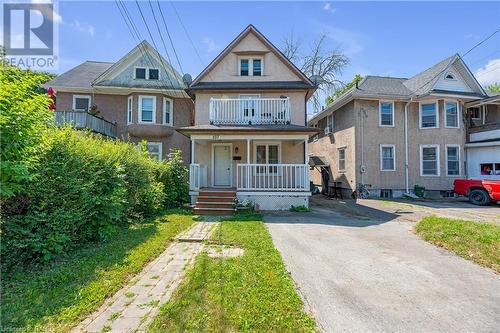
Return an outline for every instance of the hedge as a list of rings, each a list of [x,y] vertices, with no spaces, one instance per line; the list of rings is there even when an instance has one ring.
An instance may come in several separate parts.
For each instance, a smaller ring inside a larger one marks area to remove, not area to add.
[[[187,201],[187,169],[182,163],[180,151],[172,153],[168,161],[158,162],[152,159],[135,145],[65,128],[50,130],[44,137],[44,149],[38,159],[33,178],[27,186],[24,195],[26,209],[7,218],[2,226],[2,266],[9,266],[41,261],[48,261],[69,251],[74,247],[86,242],[104,240],[116,231],[118,227],[126,225],[131,218],[135,219],[152,215],[165,207],[178,206]]]

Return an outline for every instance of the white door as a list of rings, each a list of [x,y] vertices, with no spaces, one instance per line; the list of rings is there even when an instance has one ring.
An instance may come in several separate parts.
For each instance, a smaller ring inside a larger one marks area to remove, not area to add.
[[[241,111],[243,115],[243,118],[245,122],[249,122],[256,121],[258,118],[258,114],[260,111],[260,100],[259,102],[260,95],[256,94],[252,95],[249,94],[245,95],[241,94],[243,95],[240,95],[241,101]]]
[[[214,159],[213,172],[214,176],[213,183],[214,186],[231,186],[231,145],[214,145],[213,148]]]

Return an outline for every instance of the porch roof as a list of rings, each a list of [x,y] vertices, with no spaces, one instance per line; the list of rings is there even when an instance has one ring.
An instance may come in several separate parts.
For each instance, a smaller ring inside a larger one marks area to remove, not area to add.
[[[292,134],[296,133],[313,135],[319,131],[319,129],[306,126],[294,125],[250,125],[236,126],[214,125],[194,125],[196,126],[183,127],[176,130],[188,137],[192,134],[242,134],[255,133],[264,134],[283,133]]]

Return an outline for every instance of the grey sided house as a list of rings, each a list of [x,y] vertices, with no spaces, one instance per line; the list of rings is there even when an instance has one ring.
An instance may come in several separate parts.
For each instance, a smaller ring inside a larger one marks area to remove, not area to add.
[[[116,62],[87,61],[71,69],[48,82],[43,86],[53,88],[56,94],[56,109],[55,114],[57,123],[69,123],[78,128],[86,128],[98,133],[119,139],[136,143],[143,140],[147,140],[147,148],[151,155],[159,159],[165,159],[172,148],[182,149],[184,162],[189,163],[189,140],[174,129],[181,127],[190,126],[194,104],[185,91],[186,86],[178,72],[147,42],[143,41]]]
[[[352,193],[361,183],[368,188],[372,196],[395,197],[414,191],[415,186],[425,187],[427,196],[449,196],[453,187],[453,180],[477,174],[475,168],[488,164],[493,175],[500,162],[498,125],[500,121],[498,98],[488,96],[459,55],[455,54],[410,78],[367,76],[326,108],[312,117],[308,122],[309,126],[318,128],[321,132],[310,140],[309,150],[313,157],[311,164],[314,169],[312,176],[314,183],[323,187],[324,192],[330,191],[333,183],[347,194]],[[486,147],[480,161],[477,153],[471,152],[481,147]],[[471,144],[477,135],[482,143]]]

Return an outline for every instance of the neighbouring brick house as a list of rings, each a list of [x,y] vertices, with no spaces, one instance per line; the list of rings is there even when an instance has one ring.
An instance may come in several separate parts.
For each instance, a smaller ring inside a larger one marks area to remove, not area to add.
[[[46,83],[45,87],[52,87],[56,94],[56,119],[60,122],[69,122],[77,127],[88,128],[93,131],[123,140],[136,143],[146,139],[150,154],[163,160],[173,148],[182,150],[185,163],[190,163],[190,148],[189,139],[174,129],[190,125],[194,106],[192,99],[185,92],[185,85],[180,75],[164,58],[144,40],[116,63],[91,61],[87,61],[75,67]]]

